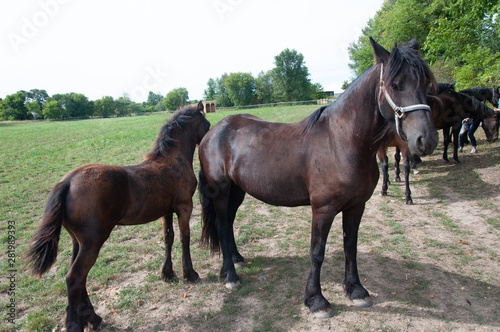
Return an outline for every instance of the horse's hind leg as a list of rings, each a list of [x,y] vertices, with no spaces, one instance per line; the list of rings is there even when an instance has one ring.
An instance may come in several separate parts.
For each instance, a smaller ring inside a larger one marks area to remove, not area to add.
[[[180,205],[177,209],[176,213],[178,217],[178,221],[179,225],[180,235],[182,250],[183,279],[190,282],[198,282],[200,279],[198,273],[194,269],[192,263],[190,252],[190,227],[189,223],[192,211],[193,206],[191,200],[190,200],[184,204]]]
[[[242,255],[238,252],[235,241],[234,234],[234,222],[236,215],[237,211],[239,207],[243,201],[245,196],[245,192],[240,188],[233,183],[231,186],[229,199],[228,210],[228,221],[230,224],[231,231],[229,237],[230,249],[232,253],[232,259],[235,267],[243,268],[244,259]]]
[[[88,296],[86,285],[87,275],[97,258],[102,243],[88,247],[81,245],[75,258],[66,276],[66,281],[68,292],[68,304],[66,322],[67,331],[83,331],[85,326],[90,323],[93,329],[96,329],[102,321],[102,318],[96,314]]]
[[[161,218],[163,227],[165,248],[165,259],[164,264],[162,269],[161,278],[164,281],[171,281],[175,279],[175,274],[173,270],[171,257],[172,255],[172,247],[174,239],[173,218],[173,214],[171,213]]]
[[[367,307],[372,305],[372,300],[367,290],[362,285],[359,278],[357,266],[357,244],[359,224],[364,211],[365,203],[361,203],[351,209],[343,211],[344,250],[345,254],[345,277],[343,281],[343,285],[346,296],[353,300],[354,304],[358,306]]]

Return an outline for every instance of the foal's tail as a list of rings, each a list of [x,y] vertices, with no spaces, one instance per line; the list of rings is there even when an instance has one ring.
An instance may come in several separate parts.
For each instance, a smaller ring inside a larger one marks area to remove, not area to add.
[[[31,241],[31,246],[27,252],[27,265],[31,264],[31,270],[34,275],[41,276],[49,270],[56,260],[58,249],[58,245],[65,208],[64,201],[69,189],[69,181],[62,181],[55,186],[49,195],[42,221]]]
[[[217,229],[216,220],[216,216],[213,198],[214,195],[207,183],[203,170],[200,170],[199,175],[199,184],[198,188],[199,192],[200,202],[202,206],[202,216],[203,222],[202,233],[200,241],[202,245],[206,247],[210,247],[212,253],[220,252],[220,243]]]

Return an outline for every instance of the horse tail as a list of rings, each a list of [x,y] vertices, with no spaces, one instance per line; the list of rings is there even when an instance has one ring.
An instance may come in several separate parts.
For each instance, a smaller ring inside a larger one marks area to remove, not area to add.
[[[214,253],[220,252],[220,244],[216,222],[216,216],[214,203],[213,198],[213,194],[211,194],[209,186],[207,185],[207,181],[205,176],[203,170],[200,170],[199,175],[199,184],[198,188],[199,192],[200,202],[202,206],[202,218],[203,222],[202,233],[200,241],[201,245],[206,247],[210,247],[211,252]]]
[[[58,246],[65,207],[64,201],[70,186],[69,181],[62,181],[57,184],[50,193],[45,209],[42,221],[31,241],[31,246],[28,250],[27,255],[27,265],[31,264],[31,270],[34,275],[41,276],[47,272],[55,262],[57,258]]]

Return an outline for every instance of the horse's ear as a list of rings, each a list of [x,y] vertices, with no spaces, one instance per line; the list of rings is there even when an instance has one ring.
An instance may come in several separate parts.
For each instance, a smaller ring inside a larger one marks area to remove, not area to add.
[[[418,41],[416,37],[413,38],[413,39],[409,41],[408,46],[409,47],[414,49],[418,51],[419,50],[419,46]]]
[[[205,114],[203,102],[201,101],[200,101],[197,106],[197,111],[202,112],[200,113]]]
[[[370,41],[372,48],[374,52],[375,60],[376,63],[387,63],[388,60],[390,56],[390,52],[389,52],[375,41],[372,37],[370,37]]]

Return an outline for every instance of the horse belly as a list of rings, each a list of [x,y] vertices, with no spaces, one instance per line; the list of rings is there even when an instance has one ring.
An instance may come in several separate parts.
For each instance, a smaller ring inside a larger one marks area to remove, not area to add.
[[[232,167],[230,172],[230,176],[234,183],[243,190],[252,196],[268,204],[280,206],[296,206],[309,205],[309,196],[302,173],[299,165],[291,160],[280,161],[270,160],[263,162],[261,158],[256,156],[253,158],[246,158]]]

